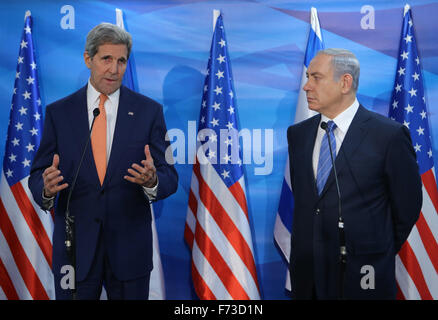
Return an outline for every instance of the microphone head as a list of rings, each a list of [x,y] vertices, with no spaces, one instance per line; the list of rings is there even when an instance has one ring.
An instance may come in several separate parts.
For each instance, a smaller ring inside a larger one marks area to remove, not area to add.
[[[100,114],[100,112],[99,108],[95,108],[93,111],[93,116],[96,117]]]
[[[327,130],[327,126],[328,126],[326,122],[322,121],[324,122],[321,122],[320,126],[323,130]]]

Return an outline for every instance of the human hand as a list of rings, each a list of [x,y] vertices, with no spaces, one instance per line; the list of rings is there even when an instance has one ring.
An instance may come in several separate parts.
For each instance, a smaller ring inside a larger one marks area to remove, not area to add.
[[[123,176],[125,179],[133,183],[138,184],[144,187],[150,188],[154,187],[157,183],[157,179],[156,170],[153,159],[150,153],[149,145],[145,145],[144,151],[146,159],[141,161],[142,166],[135,163],[127,170],[130,175]]]
[[[68,187],[68,183],[58,184],[64,179],[61,173],[58,169],[59,163],[59,155],[55,154],[53,157],[52,165],[44,170],[43,175],[42,173],[44,184],[44,196],[48,198],[54,197],[60,191]]]

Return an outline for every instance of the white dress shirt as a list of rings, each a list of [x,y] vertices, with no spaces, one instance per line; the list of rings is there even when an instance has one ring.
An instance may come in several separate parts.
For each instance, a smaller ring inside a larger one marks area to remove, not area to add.
[[[335,137],[336,143],[336,153],[335,158],[341,147],[343,141],[351,123],[359,107],[359,103],[356,98],[352,105],[350,106],[336,117],[334,119],[330,119],[324,115],[321,114],[321,122],[326,122],[331,120],[337,125],[333,132]],[[315,180],[317,176],[317,172],[319,157],[320,150],[323,137],[326,131],[319,126],[317,134],[315,141],[313,152],[313,156],[312,161]]]

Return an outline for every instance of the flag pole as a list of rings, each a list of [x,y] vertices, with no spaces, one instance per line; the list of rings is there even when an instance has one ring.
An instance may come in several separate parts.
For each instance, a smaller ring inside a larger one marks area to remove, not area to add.
[[[220,13],[220,10],[214,9],[213,12],[213,32],[214,32],[217,20],[220,15],[221,11]]]
[[[404,8],[404,12],[403,16],[405,16],[408,11],[409,11],[410,7],[409,3],[408,5],[407,3]]]

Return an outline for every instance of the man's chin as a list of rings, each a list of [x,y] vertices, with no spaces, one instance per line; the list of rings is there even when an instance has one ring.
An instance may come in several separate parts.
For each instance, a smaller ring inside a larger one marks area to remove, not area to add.
[[[308,107],[310,110],[318,112],[319,108],[319,106],[311,103],[307,105],[309,106]]]
[[[122,84],[116,84],[118,85],[106,86],[103,88],[102,89],[102,93],[106,94],[104,95],[109,95],[113,93],[119,89],[121,85]]]

